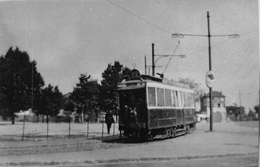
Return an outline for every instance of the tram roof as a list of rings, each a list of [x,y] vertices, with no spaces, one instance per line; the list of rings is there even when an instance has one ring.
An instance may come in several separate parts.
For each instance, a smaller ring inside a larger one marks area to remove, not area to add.
[[[118,90],[124,90],[137,89],[144,88],[146,84],[147,85],[158,87],[171,88],[176,87],[174,88],[186,90],[191,90],[187,85],[180,83],[176,81],[165,79],[155,77],[147,75],[142,75],[140,80],[130,80],[121,82],[118,86]]]

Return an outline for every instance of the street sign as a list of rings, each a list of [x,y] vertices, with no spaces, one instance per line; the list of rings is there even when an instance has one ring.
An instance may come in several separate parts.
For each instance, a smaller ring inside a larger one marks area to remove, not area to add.
[[[215,76],[213,72],[212,71],[208,71],[206,74],[206,83],[207,87],[212,88],[215,84]]]

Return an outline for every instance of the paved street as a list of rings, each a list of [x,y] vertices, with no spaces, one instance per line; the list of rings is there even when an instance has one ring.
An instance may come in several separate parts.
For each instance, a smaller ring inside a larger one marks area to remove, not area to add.
[[[179,165],[192,164],[194,163],[198,165],[212,162],[213,165],[217,164],[217,159],[221,159],[222,166],[230,166],[229,163],[235,162],[239,164],[241,157],[247,161],[245,165],[254,166],[256,163],[256,157],[258,157],[258,122],[245,122],[239,123],[229,122],[225,123],[214,123],[213,132],[208,132],[209,127],[209,123],[201,123],[197,124],[197,129],[191,134],[164,140],[157,140],[143,143],[124,140],[122,141],[118,140],[118,131],[115,127],[115,136],[104,133],[102,138],[102,124],[89,124],[89,132],[88,140],[86,134],[86,124],[72,124],[74,134],[69,139],[66,133],[67,124],[51,124],[52,132],[56,131],[63,135],[56,136],[54,132],[47,141],[45,134],[45,130],[39,131],[46,125],[34,123],[26,126],[28,127],[25,140],[21,142],[21,131],[17,131],[22,127],[19,125],[1,125],[0,150],[0,165],[5,166],[19,166],[23,165],[38,166],[67,166],[88,165],[92,166],[101,165],[108,165],[112,163],[130,165],[138,162],[136,165],[146,166],[147,163],[154,162],[159,163],[166,166],[173,161]],[[14,132],[17,128],[16,135],[8,134],[8,128],[10,132]],[[38,133],[31,133],[36,130]]]
[[[160,167],[170,167],[168,166],[175,167],[257,167],[258,165],[258,155],[252,155],[248,156],[237,156],[231,157],[211,158],[191,159],[173,160],[165,161],[167,160],[161,161],[140,162],[119,163],[104,164],[98,165],[93,165],[96,167]],[[81,164],[83,165],[76,164],[78,165],[74,165],[78,167],[86,166],[86,164]]]

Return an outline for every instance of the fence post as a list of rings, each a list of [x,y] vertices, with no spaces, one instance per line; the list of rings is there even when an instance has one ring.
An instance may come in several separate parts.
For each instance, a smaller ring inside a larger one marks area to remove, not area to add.
[[[115,135],[115,123],[113,123],[113,135]]]
[[[87,137],[88,139],[89,129],[89,118],[87,121]]]
[[[24,140],[24,136],[25,126],[25,116],[24,114],[23,125],[23,129],[22,138],[22,142]]]
[[[47,141],[48,139],[48,135],[49,129],[49,125],[48,114],[47,117]]]
[[[104,121],[102,121],[102,136],[103,138],[104,126]]]
[[[70,124],[71,120],[70,122],[70,117],[68,117],[69,119],[69,133],[68,138],[70,138],[70,128],[71,130],[70,126],[72,126]]]

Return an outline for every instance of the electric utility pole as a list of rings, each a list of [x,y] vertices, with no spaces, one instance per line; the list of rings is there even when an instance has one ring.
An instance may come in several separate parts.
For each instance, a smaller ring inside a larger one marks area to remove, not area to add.
[[[204,35],[188,34],[172,34],[173,37],[178,37],[183,38],[185,36],[191,36],[204,37],[208,37],[208,41],[209,65],[209,70],[206,75],[206,84],[209,88],[209,95],[210,105],[209,103],[210,111],[210,131],[214,130],[213,129],[213,119],[212,102],[212,88],[214,85],[215,81],[215,77],[213,72],[212,72],[211,55],[211,37],[222,37],[227,36],[231,38],[238,38],[239,36],[238,34],[220,35],[211,35],[210,32],[210,19],[209,12],[207,12],[207,19],[208,35]]]
[[[209,59],[209,71],[212,71],[211,60],[211,45],[210,36],[211,38],[210,31],[210,27],[209,12],[207,12],[207,16],[208,30],[208,43]],[[206,85],[209,87],[209,91],[210,105],[210,131],[214,130],[213,129],[213,118],[212,103],[212,90],[213,84],[212,86]]]

